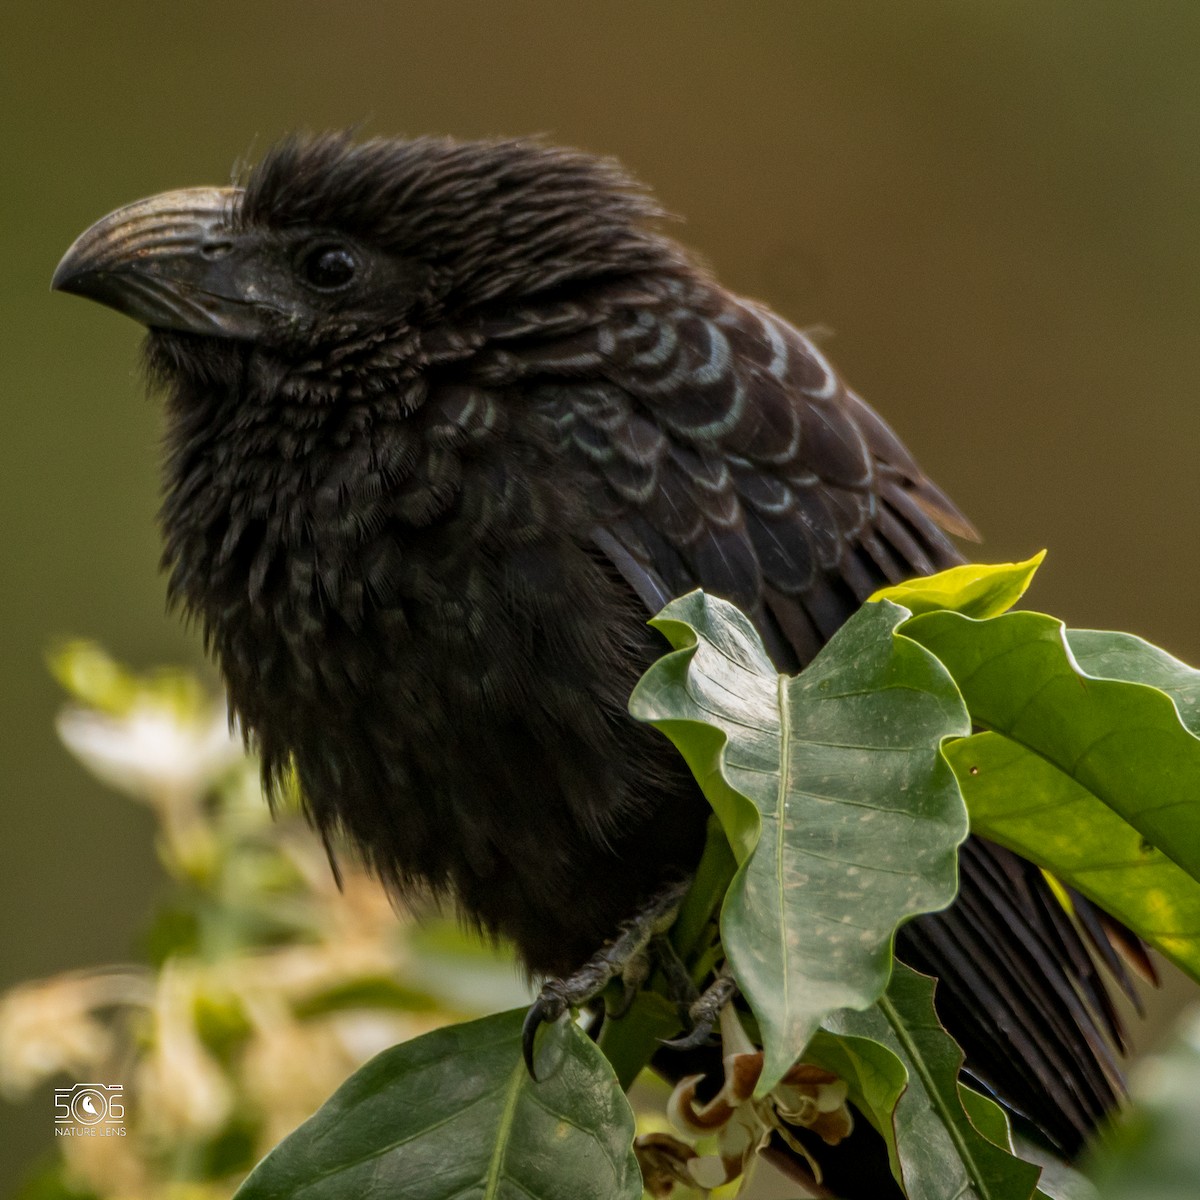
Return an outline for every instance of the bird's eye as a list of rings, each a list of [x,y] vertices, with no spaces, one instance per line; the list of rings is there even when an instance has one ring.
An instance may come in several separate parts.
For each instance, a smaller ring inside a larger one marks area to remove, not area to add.
[[[337,291],[347,286],[354,278],[358,269],[358,263],[352,252],[343,246],[326,244],[309,251],[301,259],[300,270],[307,283],[321,291]]]

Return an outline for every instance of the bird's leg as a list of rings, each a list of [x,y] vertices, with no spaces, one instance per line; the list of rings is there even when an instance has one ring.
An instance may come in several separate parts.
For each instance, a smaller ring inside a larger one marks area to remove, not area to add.
[[[664,977],[667,996],[678,1006],[681,1022],[690,1027],[689,1014],[691,1006],[697,1001],[700,995],[683,961],[668,937],[664,934],[658,934],[651,939],[650,948]]]
[[[570,1009],[582,1006],[597,997],[613,979],[620,977],[626,987],[623,1002],[612,1015],[619,1016],[628,1008],[641,985],[650,974],[650,959],[647,951],[655,937],[671,926],[691,879],[674,882],[657,892],[646,905],[621,926],[617,937],[603,947],[576,971],[567,977],[547,979],[524,1020],[522,1039],[524,1059],[531,1076],[535,1076],[533,1061],[534,1042],[540,1024],[554,1022]]]
[[[706,1044],[712,1035],[724,1007],[734,999],[739,989],[725,966],[721,968],[712,984],[692,1002],[688,1010],[689,1032],[681,1037],[662,1043],[670,1049],[683,1050],[695,1049]]]

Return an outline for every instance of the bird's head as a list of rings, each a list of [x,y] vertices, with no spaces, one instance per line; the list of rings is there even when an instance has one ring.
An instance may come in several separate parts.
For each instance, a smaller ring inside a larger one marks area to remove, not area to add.
[[[355,140],[344,134],[287,138],[271,149],[240,187],[200,187],[162,193],[119,209],[92,225],[72,245],[54,273],[53,288],[87,296],[145,323],[167,358],[184,364],[190,347],[211,363],[214,352],[267,357],[285,374],[335,346],[339,362],[385,340],[393,359],[418,352],[423,329],[453,327],[490,306],[611,277],[680,265],[678,249],[648,226],[661,213],[647,193],[611,161],[525,139],[470,142],[441,138]]]

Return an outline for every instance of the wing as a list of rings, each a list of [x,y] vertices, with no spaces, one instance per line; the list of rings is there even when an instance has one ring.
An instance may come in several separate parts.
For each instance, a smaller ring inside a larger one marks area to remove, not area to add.
[[[780,667],[791,671],[806,663],[861,602],[881,585],[960,561],[945,533],[975,536],[968,522],[926,476],[886,424],[841,381],[817,348],[792,327],[762,308],[720,293],[717,311],[699,312],[682,300],[640,313],[606,332],[614,340],[604,356],[607,378],[572,392],[572,442],[604,481],[603,514],[594,539],[649,607],[698,586],[732,601],[754,618]]]
[[[879,586],[962,561],[946,534],[974,537],[970,524],[920,468],[889,427],[843,383],[815,345],[771,312],[711,288],[696,295],[681,286],[655,306],[632,307],[603,326],[562,339],[542,352],[544,366],[559,379],[543,394],[567,443],[597,484],[594,542],[653,614],[671,598],[698,586],[730,600],[752,616],[780,670],[793,671],[809,661],[848,616]],[[1112,1003],[1080,935],[1035,868],[998,847],[972,839],[961,856],[961,894],[949,912],[919,919],[900,931],[900,953],[914,966],[939,978],[938,1010],[964,1047],[971,1074],[1072,1154],[1115,1102],[1120,1085],[1109,1042],[1121,1043],[1121,1032]]]

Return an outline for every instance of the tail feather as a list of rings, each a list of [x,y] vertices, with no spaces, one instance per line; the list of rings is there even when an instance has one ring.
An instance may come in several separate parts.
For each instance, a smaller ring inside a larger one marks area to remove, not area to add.
[[[1096,1001],[1104,989],[1093,968],[1078,969],[1087,952],[1077,929],[1054,912],[1056,902],[1040,870],[999,847],[974,837],[962,848],[960,897],[948,911],[916,920],[900,931],[897,950],[907,963],[939,979],[934,1001],[943,1022],[964,1048],[967,1070],[1010,1109],[1028,1118],[1063,1152],[1073,1157],[1120,1096],[1121,1084],[1113,1046],[1119,1031],[1110,1000]]]

